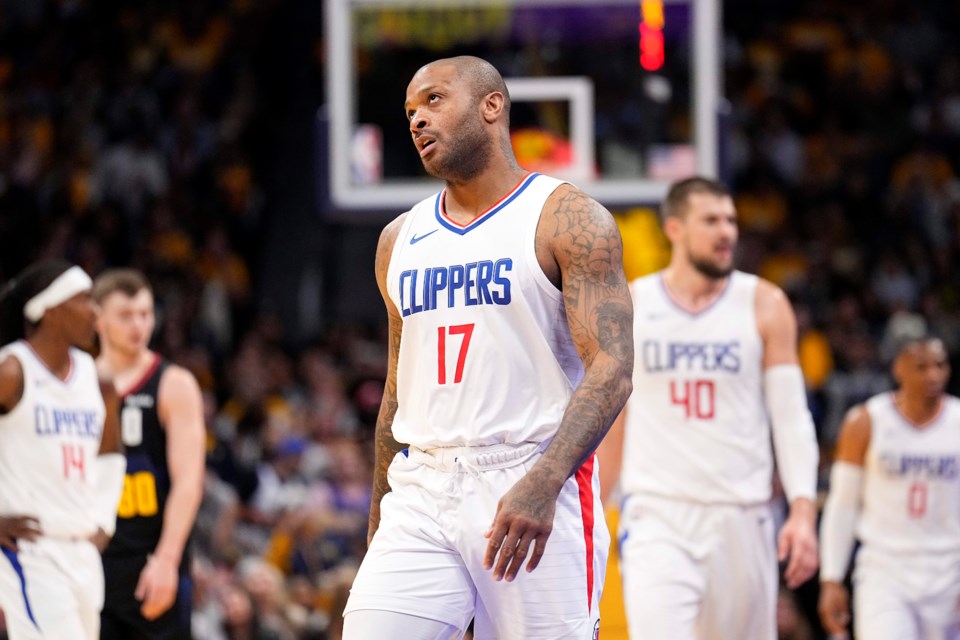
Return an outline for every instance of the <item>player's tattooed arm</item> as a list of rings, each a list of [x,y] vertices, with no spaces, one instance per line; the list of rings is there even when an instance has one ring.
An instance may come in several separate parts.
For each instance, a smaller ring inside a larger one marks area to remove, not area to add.
[[[573,340],[585,367],[584,378],[573,394],[555,438],[543,456],[542,463],[559,482],[565,481],[596,450],[608,429],[623,407],[631,391],[634,356],[633,339],[633,306],[623,268],[623,247],[618,228],[609,212],[580,190],[565,184],[557,190],[547,204],[555,204],[554,215],[546,217],[544,231],[550,231],[554,257],[559,268],[567,318]]]
[[[387,273],[395,240],[402,226],[405,215],[402,215],[385,227],[380,237],[376,255],[375,268],[378,285],[385,304],[388,316],[388,368],[383,397],[379,411],[375,431],[375,452],[372,493],[368,532],[368,545],[379,526],[380,520],[380,503],[384,495],[390,491],[387,474],[390,463],[403,446],[394,439],[392,432],[392,425],[398,407],[397,390],[397,367],[402,329],[401,316],[388,295],[387,284]]]
[[[534,545],[526,571],[535,569],[544,552],[547,539],[551,532],[557,497],[564,483],[594,452],[625,403],[632,389],[633,349],[633,308],[622,263],[622,241],[612,216],[589,196],[569,185],[562,185],[548,200],[537,231],[537,256],[547,276],[562,288],[567,318],[573,340],[585,366],[584,378],[573,394],[554,439],[530,471],[501,499],[493,524],[487,534],[489,541],[483,565],[493,571],[495,579],[513,580]]]

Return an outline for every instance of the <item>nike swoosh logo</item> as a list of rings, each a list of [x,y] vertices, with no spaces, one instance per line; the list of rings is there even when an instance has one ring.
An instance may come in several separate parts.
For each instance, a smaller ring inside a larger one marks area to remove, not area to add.
[[[411,238],[410,243],[412,245],[429,236],[438,231],[440,229],[435,229],[420,236],[415,235]]]

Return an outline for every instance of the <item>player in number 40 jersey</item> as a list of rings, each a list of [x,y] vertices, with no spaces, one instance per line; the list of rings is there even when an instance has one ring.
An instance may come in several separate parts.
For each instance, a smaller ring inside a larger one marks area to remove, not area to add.
[[[841,428],[821,530],[822,550],[820,615],[825,628],[833,634],[843,634],[849,622],[849,597],[843,584],[855,538],[861,542],[854,569],[855,637],[873,640],[938,640],[957,637],[957,606],[960,601],[960,400],[944,393],[950,371],[945,347],[939,339],[924,335],[903,341],[892,368],[899,387],[895,392],[878,395],[850,410]]]
[[[671,263],[664,271],[633,281],[635,363],[632,394],[625,409],[599,450],[603,494],[608,494],[618,475],[624,498],[620,533],[626,611],[631,637],[649,640],[771,640],[775,637],[776,559],[788,560],[784,578],[792,588],[812,577],[817,565],[815,492],[818,451],[797,356],[796,322],[786,295],[771,283],[732,269],[738,233],[733,200],[723,184],[696,176],[676,183],[669,191],[662,210],[664,229],[672,245]],[[775,547],[770,504],[774,455],[791,511]]]

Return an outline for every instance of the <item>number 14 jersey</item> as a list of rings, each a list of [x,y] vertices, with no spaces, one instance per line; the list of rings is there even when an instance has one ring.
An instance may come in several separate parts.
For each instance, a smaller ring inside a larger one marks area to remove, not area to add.
[[[425,449],[446,446],[478,446],[546,441],[555,434],[572,392],[583,376],[582,363],[574,347],[566,319],[562,293],[545,277],[535,252],[535,235],[545,201],[562,182],[540,174],[528,174],[512,191],[465,226],[455,222],[444,214],[445,191],[422,201],[409,212],[396,239],[387,274],[388,293],[403,320],[397,375],[398,408],[393,425],[393,436],[399,442]]]
[[[105,408],[94,361],[88,354],[78,349],[70,348],[71,369],[65,381],[56,376],[39,357],[27,341],[21,340],[4,347],[0,352],[0,362],[10,355],[19,361],[23,374],[22,394],[16,405],[0,418],[0,515],[24,514],[37,516],[44,535],[61,538],[85,538],[96,532],[97,524],[94,517],[96,468],[105,418]]]
[[[621,485],[624,494],[645,493],[703,503],[756,504],[770,498],[773,462],[769,424],[765,409],[762,381],[763,345],[755,318],[756,276],[734,271],[721,294],[710,306],[694,314],[684,309],[671,299],[660,272],[633,281],[635,363],[632,394],[627,405]]]

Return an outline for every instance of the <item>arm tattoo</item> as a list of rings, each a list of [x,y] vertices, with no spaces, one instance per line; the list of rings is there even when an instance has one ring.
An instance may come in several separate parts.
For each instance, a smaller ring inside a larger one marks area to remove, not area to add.
[[[398,408],[397,387],[397,365],[402,332],[402,320],[389,297],[387,289],[387,274],[394,242],[402,225],[403,215],[384,228],[377,250],[375,269],[379,287],[387,309],[389,328],[388,359],[388,372],[375,430],[373,482],[369,520],[368,539],[379,528],[380,518],[380,503],[384,495],[390,491],[388,480],[388,468],[395,455],[403,448],[393,437],[392,426]]]
[[[593,453],[629,396],[633,366],[633,308],[623,267],[623,250],[618,228],[608,212],[580,191],[570,189],[557,196],[559,201],[553,213],[554,224],[551,242],[557,262],[561,267],[564,303],[572,337],[585,365],[585,376],[572,396],[556,435],[544,456],[546,467],[565,480]]]
[[[399,349],[401,332],[397,322],[391,321],[389,335],[390,367],[377,420],[375,432],[375,444],[374,476],[371,501],[369,530],[371,534],[379,527],[380,513],[380,503],[384,495],[390,491],[387,476],[388,468],[396,453],[402,449],[402,445],[395,440],[392,433],[392,426],[398,406],[395,355]]]

